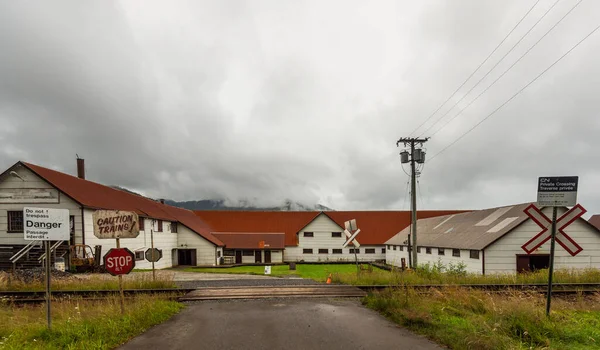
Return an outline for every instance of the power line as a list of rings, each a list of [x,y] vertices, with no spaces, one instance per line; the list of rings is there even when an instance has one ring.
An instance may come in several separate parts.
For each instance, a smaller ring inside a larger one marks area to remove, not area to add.
[[[402,210],[404,210],[406,205],[407,200],[409,195],[409,192],[410,178],[409,179],[406,183],[405,194],[402,206]]]
[[[538,75],[532,80],[503,103],[490,113],[483,119],[476,124],[471,128],[464,133],[459,137],[429,159],[429,163],[440,154],[455,144],[464,137],[492,116],[526,89],[565,57],[597,31],[600,27],[599,25],[589,33],[582,39],[572,47]]]
[[[533,5],[522,17],[517,23],[501,41],[492,51],[477,67],[466,79],[437,109],[429,115],[427,119],[416,128],[408,135],[414,134],[417,130],[427,123],[451,98],[455,96],[456,94],[490,58],[507,39],[516,29],[521,23],[529,14],[533,9],[541,0],[537,0]]]
[[[424,204],[423,198],[422,195],[422,191],[420,187],[420,182],[417,178],[417,183],[419,198],[421,202],[421,205],[423,208]]]
[[[486,74],[477,81],[457,102],[440,117],[433,122],[419,137],[423,135],[431,129],[441,120],[446,116],[461,102],[492,72],[522,41],[526,37],[546,16],[561,0],[556,0],[553,4],[529,29],[525,34],[521,36],[519,40],[502,56],[491,69],[488,70]],[[576,7],[582,0],[574,6]]]
[[[453,117],[445,121],[445,122],[439,129],[432,133],[432,137],[440,131],[446,126],[460,115],[485,93],[503,77],[507,73],[517,64],[536,46],[570,14],[583,0],[580,0],[564,15],[542,36],[530,47],[509,67],[488,86],[478,95],[463,108],[456,113]]]

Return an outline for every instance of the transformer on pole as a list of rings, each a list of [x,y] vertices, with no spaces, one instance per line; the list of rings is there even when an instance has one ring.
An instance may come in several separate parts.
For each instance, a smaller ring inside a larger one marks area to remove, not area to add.
[[[412,256],[411,267],[414,269],[418,267],[417,260],[417,215],[416,186],[417,164],[424,164],[426,151],[423,148],[424,143],[430,139],[428,138],[402,138],[397,141],[397,148],[401,143],[408,148],[400,152],[401,160],[401,164],[410,163],[411,169],[411,234]],[[409,248],[409,256],[411,252]]]

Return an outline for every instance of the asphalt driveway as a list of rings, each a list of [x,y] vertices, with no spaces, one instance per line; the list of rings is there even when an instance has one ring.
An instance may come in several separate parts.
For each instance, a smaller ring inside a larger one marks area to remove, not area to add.
[[[170,320],[149,330],[144,334],[135,338],[120,348],[124,350],[141,349],[311,349],[341,350],[356,349],[441,349],[437,345],[390,322],[375,312],[364,307],[356,299],[275,299],[195,302],[189,304],[185,310]]]

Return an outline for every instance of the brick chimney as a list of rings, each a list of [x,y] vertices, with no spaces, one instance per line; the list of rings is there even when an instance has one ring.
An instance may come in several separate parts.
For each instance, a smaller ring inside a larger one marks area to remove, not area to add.
[[[85,179],[85,164],[84,159],[80,158],[77,158],[77,176],[82,179]]]

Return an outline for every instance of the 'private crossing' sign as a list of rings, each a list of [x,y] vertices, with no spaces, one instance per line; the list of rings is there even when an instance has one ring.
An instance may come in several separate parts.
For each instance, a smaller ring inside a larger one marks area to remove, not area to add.
[[[558,231],[556,237],[556,241],[568,252],[574,257],[584,249],[576,243],[573,239],[564,232],[564,229],[587,212],[579,203],[558,219],[557,222]],[[548,226],[552,224],[552,220],[540,211],[536,206],[532,204],[525,209],[525,213],[543,230],[522,246],[522,248],[528,255],[532,253],[551,238],[551,232],[548,232]]]

